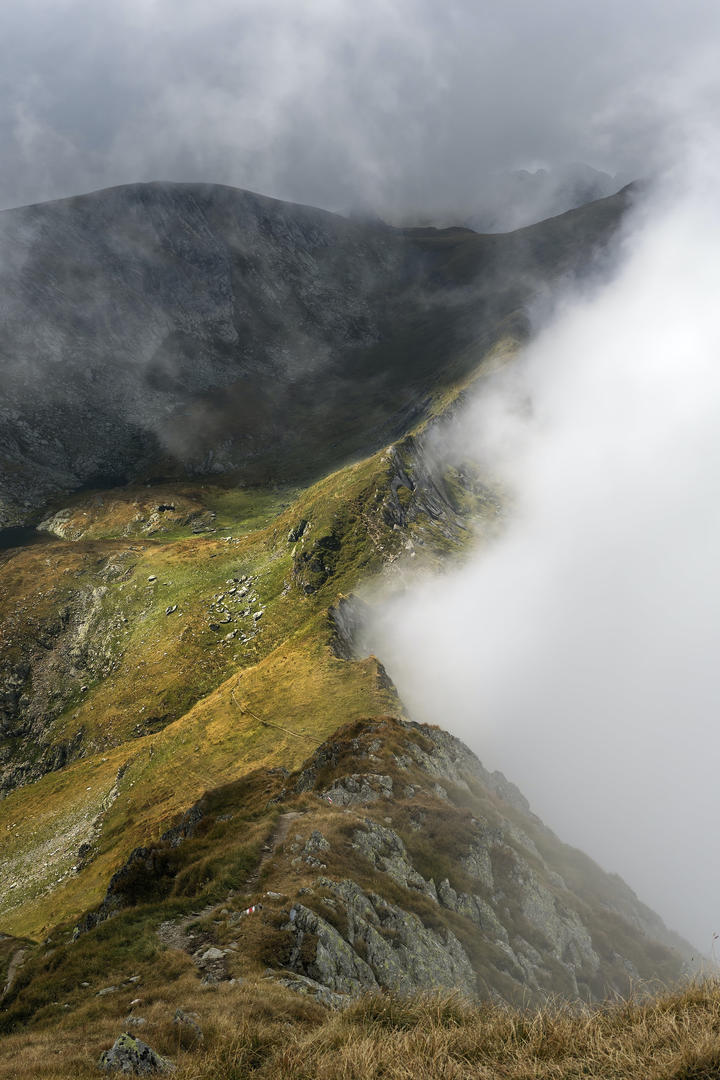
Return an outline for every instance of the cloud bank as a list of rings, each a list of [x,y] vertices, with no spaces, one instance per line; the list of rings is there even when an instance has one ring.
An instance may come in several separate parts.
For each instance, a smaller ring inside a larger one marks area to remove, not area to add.
[[[223,182],[333,209],[364,207],[392,216],[420,213],[457,218],[482,206],[482,189],[496,190],[504,170],[580,161],[629,179],[652,171],[668,157],[682,152],[681,122],[690,105],[718,106],[713,84],[720,9],[701,0],[592,4],[583,0],[557,0],[551,5],[515,0],[499,5],[463,0],[371,0],[359,6],[347,0],[125,0],[123,4],[99,5],[88,0],[31,0],[3,11],[0,123],[4,152],[0,175],[0,206],[16,205],[131,181],[160,179]]]
[[[372,640],[414,717],[442,725],[464,737],[491,768],[500,768],[517,783],[549,826],[622,876],[674,926],[709,953],[712,932],[720,928],[720,870],[714,847],[714,827],[720,815],[718,768],[720,757],[720,403],[720,208],[715,190],[720,147],[704,143],[632,220],[616,275],[592,294],[567,298],[515,367],[470,405],[438,443],[450,457],[475,457],[513,496],[501,539],[476,551],[461,569],[416,584],[381,610]]]

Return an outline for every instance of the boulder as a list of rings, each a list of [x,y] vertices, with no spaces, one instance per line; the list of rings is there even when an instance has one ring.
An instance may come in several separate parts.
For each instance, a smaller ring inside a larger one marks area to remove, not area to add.
[[[125,1032],[118,1037],[112,1047],[101,1055],[98,1068],[108,1073],[114,1072],[129,1075],[144,1076],[159,1073],[168,1073],[175,1070],[175,1065],[167,1059],[163,1058],[150,1047],[135,1036]]]
[[[179,1028],[187,1031],[195,1042],[202,1042],[204,1039],[204,1035],[199,1023],[199,1015],[195,1012],[186,1012],[178,1007],[173,1018],[173,1024]]]

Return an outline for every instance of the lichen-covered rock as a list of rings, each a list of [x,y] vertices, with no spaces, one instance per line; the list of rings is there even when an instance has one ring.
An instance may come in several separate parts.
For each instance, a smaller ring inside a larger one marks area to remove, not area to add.
[[[519,865],[518,878],[520,884],[519,897],[521,910],[528,922],[539,930],[549,942],[552,955],[572,969],[586,964],[593,972],[599,968],[600,960],[593,947],[592,938],[576,912],[563,903],[538,877],[531,868],[516,856]]]
[[[346,1007],[353,999],[347,995],[335,993],[320,983],[301,974],[281,975],[273,980],[278,983],[296,992],[312,998],[329,1008],[338,1009]]]
[[[301,904],[295,904],[290,911],[288,928],[294,937],[294,946],[290,954],[289,967],[334,991],[344,994],[357,995],[366,990],[377,988],[377,982],[371,969],[334,927],[310,909]]]
[[[320,831],[316,829],[312,831],[305,844],[300,855],[293,860],[294,865],[298,865],[301,861],[312,867],[319,869],[326,869],[326,864],[322,861],[321,856],[330,850],[330,844]],[[297,850],[297,845],[293,845],[291,849]]]
[[[344,899],[348,916],[348,937],[356,945],[360,943],[379,986],[402,993],[408,993],[439,987],[457,988],[471,994],[475,987],[474,973],[468,957],[459,941],[449,929],[436,930],[426,927],[418,916],[386,901],[375,893],[365,894],[354,882],[345,880],[334,887],[335,894]]]
[[[493,792],[510,805],[531,817],[536,822],[540,822],[531,812],[527,801],[518,789],[499,772],[489,773],[476,756],[463,742],[442,729],[422,726],[412,723],[405,723],[407,730],[423,731],[423,746],[414,741],[407,742],[407,752],[396,757],[397,764],[407,768],[411,761],[418,765],[434,779],[449,781],[467,790],[469,780],[476,780],[484,787]]]
[[[367,817],[364,829],[356,831],[353,836],[353,846],[359,851],[378,869],[386,873],[397,883],[406,888],[419,891],[437,901],[437,894],[433,880],[428,881],[419,874],[410,863],[404,843],[394,830],[380,825]]]
[[[508,934],[506,929],[499,920],[493,907],[484,899],[477,895],[457,892],[450,885],[448,879],[444,879],[437,888],[439,902],[444,907],[468,918],[478,926],[492,940],[508,944]]]
[[[103,1072],[142,1076],[173,1072],[176,1067],[172,1062],[156,1053],[153,1049],[136,1037],[128,1033],[123,1033],[116,1040],[112,1047],[100,1056],[99,1067]]]
[[[189,1032],[192,1039],[196,1042],[204,1042],[204,1034],[199,1023],[199,1015],[195,1012],[187,1012],[179,1008],[175,1012],[173,1019],[173,1025]]]
[[[461,861],[461,865],[465,872],[478,881],[489,894],[493,892],[495,887],[490,849],[489,838],[486,837],[474,844],[469,852]]]
[[[393,795],[393,784],[391,776],[375,773],[357,773],[336,779],[332,786],[322,793],[322,797],[334,805],[346,806],[357,805],[368,805],[383,799],[391,799]]]
[[[342,909],[346,929],[343,934],[318,914],[298,903],[291,909],[289,927],[295,941],[289,964],[291,969],[322,984],[337,993],[355,996],[367,990],[380,988],[402,993],[410,993],[440,987],[457,988],[468,994],[474,993],[476,982],[472,965],[462,945],[449,929],[435,930],[425,926],[418,916],[386,901],[375,893],[366,893],[349,878],[339,882],[320,877],[316,885]]]

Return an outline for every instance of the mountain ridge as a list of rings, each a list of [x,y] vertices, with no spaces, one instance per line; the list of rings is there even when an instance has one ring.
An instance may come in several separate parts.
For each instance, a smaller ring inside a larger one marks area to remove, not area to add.
[[[31,1020],[41,998],[70,998],[70,1009],[84,1011],[91,993],[78,987],[72,957],[79,950],[104,968],[105,981],[124,982],[130,967],[149,993],[154,953],[170,945],[201,985],[272,976],[285,986],[335,1008],[372,989],[408,993],[445,986],[471,997],[540,1002],[557,993],[590,1001],[627,993],[635,983],[660,975],[677,980],[693,951],[619,881],[558,840],[531,811],[521,794],[500,773],[488,773],[465,745],[442,730],[385,716],[354,722],[334,733],[292,775],[281,769],[258,769],[216,791],[209,791],[162,837],[134,850],[112,878],[102,903],[73,927],[58,927],[50,934],[56,960],[49,977],[42,962],[43,949],[24,943],[26,959],[5,995],[6,1028]],[[141,929],[145,945],[140,952],[134,939]],[[614,946],[624,936],[625,956]]]
[[[42,510],[74,490],[148,478],[227,474],[247,484],[307,480],[397,438],[426,412],[433,397],[470,373],[479,357],[499,336],[527,333],[526,308],[531,298],[592,263],[592,252],[608,244],[632,197],[632,190],[509,235],[431,234],[352,221],[330,213],[220,186],[151,183],[106,189],[93,194],[4,212],[0,217],[0,288],[3,330],[0,336],[0,466],[0,527],[36,522]]]
[[[457,738],[411,722],[380,659],[362,648],[360,588],[401,585],[410,575],[440,568],[503,528],[503,494],[477,462],[443,465],[428,450],[436,430],[464,400],[512,362],[529,328],[528,306],[583,271],[597,273],[633,192],[505,237],[426,229],[385,246],[386,231],[283,206],[269,214],[231,189],[210,191],[211,209],[178,209],[164,186],[148,186],[138,206],[120,189],[120,217],[99,240],[97,218],[113,209],[101,191],[90,217],[51,219],[49,239],[36,230],[24,281],[5,301],[5,359],[33,295],[40,370],[51,373],[46,402],[21,408],[34,372],[6,367],[0,447],[6,519],[38,522],[33,541],[0,551],[0,844],[6,888],[0,898],[1,1027],[6,1033],[103,1030],[122,1024],[133,993],[200,1010],[208,987],[236,996],[241,983],[335,1009],[367,990],[402,994],[453,985],[480,999],[540,1001],[555,993],[587,1002],[627,990],[635,979],[682,978],[693,952],[623,883],[553,837],[506,778],[488,772]],[[114,436],[136,394],[147,395],[145,421],[169,416],[225,458],[181,459],[158,441],[134,458]],[[86,489],[103,454],[135,478]],[[247,307],[248,350],[238,358],[240,296]],[[177,357],[166,340],[185,326],[187,352]],[[207,225],[208,213],[228,222],[230,241]],[[62,237],[81,246],[73,261],[57,246]],[[128,304],[143,292],[143,305],[126,326]],[[238,406],[253,377],[261,389]],[[49,435],[59,416],[72,431]],[[22,481],[40,461],[37,486]],[[402,288],[386,289],[400,267]],[[106,306],[116,272],[115,308]],[[90,269],[102,263],[95,293]]]

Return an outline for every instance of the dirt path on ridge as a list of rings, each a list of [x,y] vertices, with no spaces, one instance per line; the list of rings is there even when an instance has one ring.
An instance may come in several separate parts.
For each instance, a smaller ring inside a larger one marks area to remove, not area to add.
[[[157,929],[158,936],[163,944],[167,947],[187,952],[198,962],[196,958],[211,941],[209,935],[201,932],[189,932],[189,927],[199,919],[208,917],[226,907],[228,900],[240,890],[235,890],[225,900],[205,907],[180,918],[163,922]],[[247,879],[243,891],[250,893],[257,889],[263,869],[276,851],[284,843],[293,821],[304,814],[300,811],[291,811],[279,815],[271,832],[264,843],[260,860],[257,866]]]

